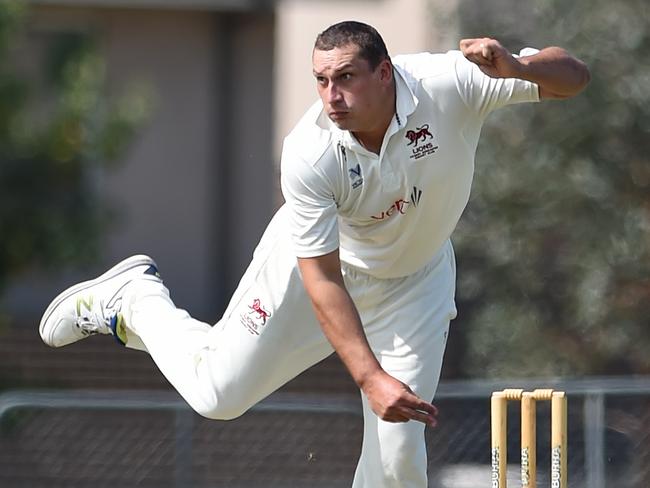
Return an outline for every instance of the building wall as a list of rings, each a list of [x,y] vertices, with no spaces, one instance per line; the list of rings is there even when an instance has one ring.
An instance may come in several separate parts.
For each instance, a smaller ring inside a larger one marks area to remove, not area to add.
[[[36,321],[55,292],[72,283],[92,276],[116,261],[134,253],[146,252],[155,258],[177,304],[210,323],[216,320],[249,257],[260,233],[274,210],[273,163],[271,152],[271,73],[273,60],[273,14],[268,12],[254,13],[140,9],[89,8],[46,5],[35,8],[30,23],[31,36],[45,31],[76,29],[90,32],[100,41],[112,87],[117,92],[131,81],[147,83],[153,90],[154,111],[116,169],[107,170],[99,178],[99,189],[117,211],[116,225],[110,228],[105,254],[92,270],[62,269],[47,273],[36,269],[12,285],[4,299],[7,312],[21,322]]]
[[[214,228],[222,225],[213,192],[225,183],[221,174],[221,161],[216,158],[222,142],[218,137],[217,94],[222,82],[217,67],[222,64],[215,34],[219,27],[214,15],[195,12],[113,11],[102,13],[102,35],[113,84],[118,85],[126,80],[144,79],[154,87],[154,116],[138,137],[118,170],[107,172],[104,179],[106,193],[122,209],[119,227],[108,241],[108,253],[114,260],[138,252],[150,253],[157,261],[178,305],[194,310],[201,315],[209,312],[205,306],[215,285],[211,275],[214,267],[214,255],[222,251],[220,242],[214,240]]]
[[[274,25],[271,16],[243,14],[220,17],[224,28],[221,35],[229,41],[220,44],[223,56],[227,58],[228,74],[227,83],[222,85],[220,109],[220,136],[223,140],[222,151],[218,158],[222,167],[227,171],[226,178],[228,185],[224,187],[217,208],[223,226],[219,227],[214,238],[221,242],[223,252],[217,257],[221,264],[224,296],[229,297],[250,261],[255,245],[278,205],[277,198],[279,183],[276,172],[272,150],[273,140],[273,72],[275,49],[273,41]]]
[[[273,212],[273,167],[271,153],[271,80],[263,75],[271,71],[273,62],[272,17],[268,15],[194,12],[177,13],[157,12],[125,13],[121,11],[109,18],[109,63],[123,80],[144,75],[156,82],[158,106],[155,117],[127,158],[122,170],[111,175],[109,184],[118,191],[117,199],[128,208],[124,233],[111,239],[111,255],[122,256],[141,248],[155,256],[176,302],[204,320],[215,321],[248,262],[261,231]]]

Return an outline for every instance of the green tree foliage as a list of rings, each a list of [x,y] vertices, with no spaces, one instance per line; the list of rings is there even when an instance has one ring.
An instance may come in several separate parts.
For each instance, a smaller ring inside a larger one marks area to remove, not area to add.
[[[514,377],[518,376],[650,373],[650,140],[650,4],[644,0],[576,0],[572,2],[549,0],[536,2],[460,0],[456,21],[462,37],[494,36],[515,53],[524,46],[541,47],[558,44],[588,63],[593,78],[586,91],[569,101],[552,101],[506,108],[491,114],[484,128],[476,160],[476,176],[472,199],[454,238],[459,264],[458,298],[460,314],[453,330],[465,350],[455,363],[457,375]]]
[[[29,12],[24,2],[11,0],[0,3],[0,242],[0,294],[10,278],[32,265],[47,266],[55,262],[57,266],[88,262],[98,253],[108,208],[101,198],[97,186],[100,174],[110,161],[115,161],[147,114],[147,92],[132,88],[118,98],[108,96],[105,65],[91,36],[76,32],[41,33],[40,37],[27,29]],[[24,60],[25,45],[31,41],[31,55],[42,54],[41,61],[28,63]]]

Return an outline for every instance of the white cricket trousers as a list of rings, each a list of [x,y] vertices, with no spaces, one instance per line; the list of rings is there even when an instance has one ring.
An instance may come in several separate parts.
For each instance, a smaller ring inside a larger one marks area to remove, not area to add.
[[[303,286],[291,244],[283,209],[280,209],[269,225],[222,319],[214,326],[192,319],[185,310],[175,308],[164,285],[147,281],[132,286],[127,299],[126,318],[130,329],[128,346],[148,351],[161,371],[193,409],[203,416],[214,419],[231,419],[241,415],[252,406],[306,369],[334,352],[321,330]],[[413,275],[396,279],[377,279],[344,265],[343,270],[346,285],[358,309],[371,347],[386,371],[407,384],[423,399],[431,401],[437,388],[450,320],[455,317],[454,295],[455,267],[452,246],[448,242],[429,264]],[[418,422],[390,423],[380,420],[370,409],[363,394],[364,434],[361,454],[352,488],[425,488],[427,484],[427,467],[423,424]]]

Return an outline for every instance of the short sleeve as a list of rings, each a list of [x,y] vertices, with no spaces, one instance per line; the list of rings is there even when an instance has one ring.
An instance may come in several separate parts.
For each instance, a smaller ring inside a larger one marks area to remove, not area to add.
[[[319,172],[315,167],[294,154],[285,142],[282,153],[281,168],[281,186],[288,210],[290,231],[292,236],[294,250],[297,257],[314,257],[330,253],[339,247],[339,240],[337,210],[332,184],[325,175]]]
[[[537,84],[529,81],[516,78],[493,78],[482,72],[476,64],[469,61],[461,54],[457,59],[455,67],[456,83],[461,96],[470,109],[476,111],[480,116],[484,117],[497,108],[512,104],[526,102],[539,102],[539,90]],[[532,48],[526,48],[521,51],[519,56],[529,56],[539,51]]]

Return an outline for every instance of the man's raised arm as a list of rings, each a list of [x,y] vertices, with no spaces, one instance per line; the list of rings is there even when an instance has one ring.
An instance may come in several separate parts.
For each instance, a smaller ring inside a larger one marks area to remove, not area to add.
[[[479,66],[481,70],[489,76],[496,78],[519,78],[536,83],[539,87],[539,94],[541,99],[562,99],[569,98],[579,93],[590,81],[590,74],[586,65],[581,61],[567,53],[564,49],[557,47],[547,47],[529,56],[515,57],[497,40],[490,38],[479,38],[477,39],[464,39],[460,41],[460,49],[466,58]]]

